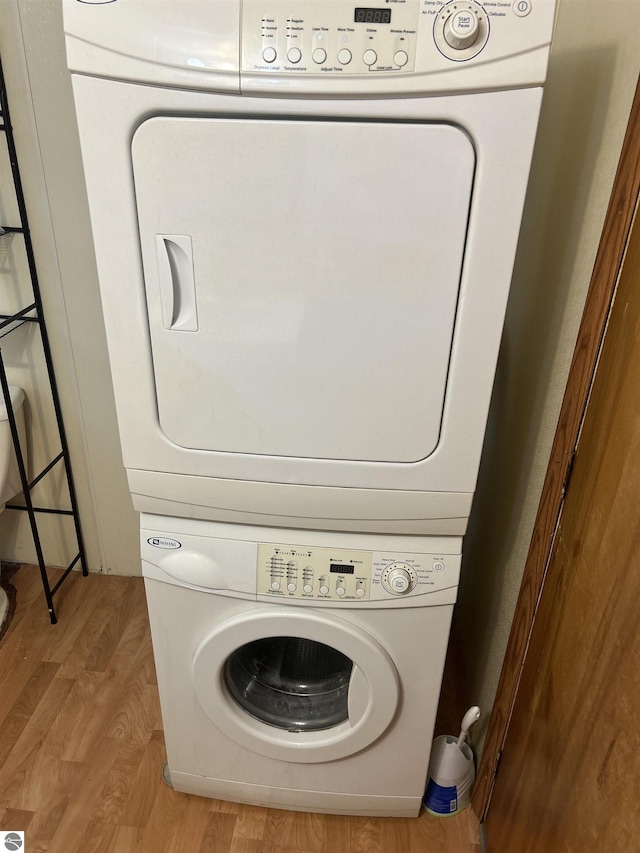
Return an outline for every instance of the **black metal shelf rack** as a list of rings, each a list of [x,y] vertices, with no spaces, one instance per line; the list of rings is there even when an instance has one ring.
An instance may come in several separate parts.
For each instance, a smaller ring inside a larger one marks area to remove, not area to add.
[[[53,598],[74,567],[79,564],[83,575],[88,575],[75,490],[67,442],[42,304],[22,185],[11,124],[4,75],[0,61],[0,132],[5,139],[11,170],[20,222],[19,227],[0,224],[0,237],[10,234],[22,235],[31,281],[33,302],[12,315],[0,314],[0,339],[10,334],[26,323],[36,324],[39,329],[59,435],[61,451],[36,477],[29,481],[10,395],[5,365],[0,346],[0,383],[6,407],[8,420],[17,459],[24,500],[24,504],[7,504],[6,509],[28,513],[29,520],[51,623],[56,624],[57,620]],[[38,514],[52,514],[72,517],[78,549],[76,555],[53,587],[49,581],[38,525]],[[70,501],[71,509],[63,509],[35,506],[30,495],[37,484],[61,462],[64,466]]]

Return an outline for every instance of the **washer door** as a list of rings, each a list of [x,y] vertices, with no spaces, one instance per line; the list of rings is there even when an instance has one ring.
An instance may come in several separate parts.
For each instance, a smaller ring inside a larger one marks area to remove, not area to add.
[[[268,757],[302,763],[320,762],[338,759],[360,751],[379,737],[391,723],[399,703],[399,684],[396,669],[384,649],[371,637],[344,620],[317,612],[290,610],[280,607],[237,616],[219,625],[200,645],[193,660],[192,675],[195,693],[205,713],[224,733],[241,745]]]

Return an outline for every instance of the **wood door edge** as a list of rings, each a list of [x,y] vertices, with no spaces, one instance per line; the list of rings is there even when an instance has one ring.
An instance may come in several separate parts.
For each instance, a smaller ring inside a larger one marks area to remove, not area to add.
[[[640,79],[637,86],[593,270],[547,469],[506,651],[472,797],[473,808],[481,823],[485,821],[498,762],[505,741],[510,718],[517,692],[522,668],[564,495],[565,478],[573,455],[622,262],[640,191]]]

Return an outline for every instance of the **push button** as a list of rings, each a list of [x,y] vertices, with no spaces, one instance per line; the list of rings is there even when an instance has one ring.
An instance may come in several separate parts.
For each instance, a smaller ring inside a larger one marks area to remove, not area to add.
[[[371,66],[376,63],[377,59],[377,54],[373,49],[369,49],[364,52],[363,57],[363,61],[367,66]]]
[[[274,47],[269,47],[263,48],[262,57],[265,62],[270,64],[274,62],[277,57],[277,53]]]
[[[531,12],[532,8],[532,4],[531,0],[516,0],[513,5],[513,10],[516,15],[520,17],[525,17]]]
[[[346,48],[342,48],[338,53],[338,60],[340,64],[345,65],[350,64],[352,57],[351,51]]]
[[[407,64],[408,60],[408,55],[404,50],[400,50],[395,53],[394,58],[394,62],[398,67],[403,67]]]
[[[312,56],[315,63],[317,64],[321,64],[325,62],[327,57],[326,51],[322,48],[316,48],[313,52]]]

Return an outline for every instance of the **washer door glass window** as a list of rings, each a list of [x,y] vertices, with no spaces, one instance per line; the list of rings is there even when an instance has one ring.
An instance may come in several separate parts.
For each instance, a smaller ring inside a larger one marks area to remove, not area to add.
[[[227,659],[224,671],[224,681],[232,697],[243,710],[264,723],[292,732],[319,731],[332,728],[348,719],[348,694],[353,662],[342,653],[322,643],[299,637],[272,637],[255,641],[242,646]]]
[[[390,725],[399,706],[400,692],[397,671],[386,650],[361,626],[336,615],[305,608],[251,606],[219,624],[201,641],[192,661],[192,683],[199,704],[211,721],[244,749],[279,760],[306,763],[336,760],[359,751],[377,739]]]

